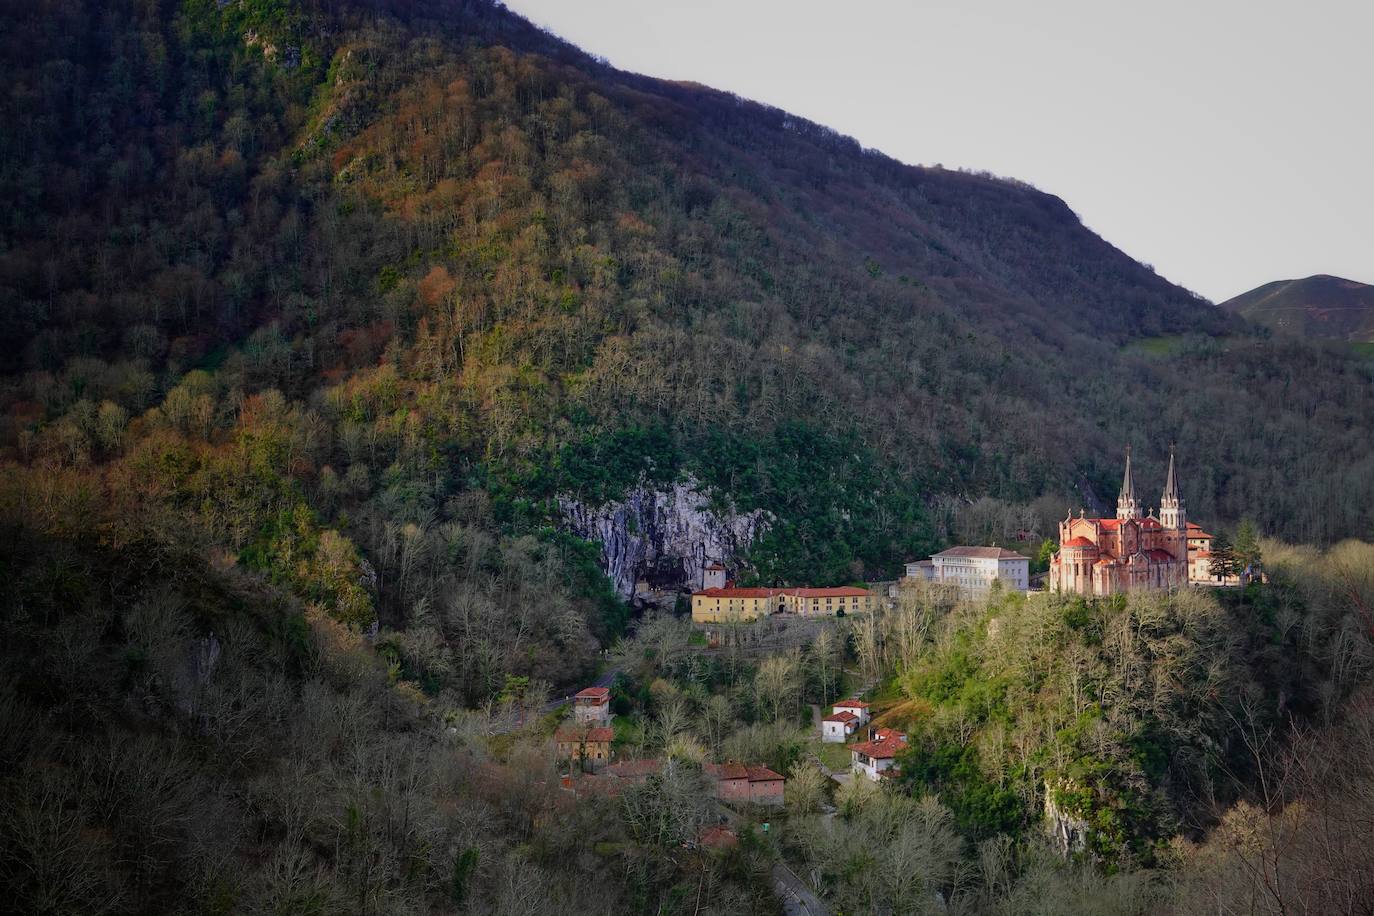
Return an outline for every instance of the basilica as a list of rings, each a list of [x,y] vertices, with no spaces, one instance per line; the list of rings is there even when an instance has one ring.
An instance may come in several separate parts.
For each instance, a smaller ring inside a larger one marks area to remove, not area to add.
[[[1136,496],[1128,448],[1123,482],[1114,518],[1068,517],[1059,523],[1060,551],[1052,558],[1046,583],[1050,590],[1093,596],[1106,596],[1128,591],[1173,589],[1206,578],[1211,536],[1186,520],[1183,500],[1180,495],[1172,449],[1158,514],[1145,515]]]

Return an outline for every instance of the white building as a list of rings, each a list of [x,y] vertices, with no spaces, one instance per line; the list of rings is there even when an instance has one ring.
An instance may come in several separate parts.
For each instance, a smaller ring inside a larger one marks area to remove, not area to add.
[[[829,743],[844,743],[859,727],[859,719],[850,711],[837,711],[821,720],[822,741]]]
[[[955,585],[973,592],[987,592],[995,581],[1001,581],[1005,588],[1024,592],[1029,589],[1029,558],[1000,547],[958,546],[932,555],[929,580],[937,583]],[[921,564],[908,564],[908,570]]]
[[[849,699],[835,704],[833,708],[834,713],[848,712],[856,717],[860,728],[869,722],[869,703],[855,699]]]
[[[907,748],[907,736],[890,729],[880,728],[875,730],[869,741],[851,745],[852,769],[856,776],[861,775],[875,782],[886,776],[890,777],[896,775],[896,756]]]
[[[927,559],[925,560],[912,561],[905,564],[905,574],[908,579],[919,579],[930,581],[934,579],[934,564],[932,560]]]

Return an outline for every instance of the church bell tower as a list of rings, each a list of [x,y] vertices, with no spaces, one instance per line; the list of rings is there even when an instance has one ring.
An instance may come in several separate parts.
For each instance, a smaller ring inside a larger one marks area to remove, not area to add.
[[[1171,444],[1170,456],[1166,481],[1160,505],[1159,519],[1163,527],[1182,530],[1186,528],[1186,516],[1184,504],[1179,491],[1175,466],[1174,448]]]
[[[1135,495],[1132,473],[1130,447],[1127,445],[1126,452],[1125,470],[1122,487],[1118,500],[1117,509],[1117,518],[1121,520],[1139,519],[1143,516],[1140,504]]]

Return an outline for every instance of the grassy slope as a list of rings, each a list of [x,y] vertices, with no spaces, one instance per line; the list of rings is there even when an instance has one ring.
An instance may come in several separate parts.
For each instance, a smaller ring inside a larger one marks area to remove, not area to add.
[[[1221,303],[1221,307],[1274,330],[1300,337],[1367,343],[1374,342],[1374,287],[1332,276],[1318,275],[1302,279],[1274,281]]]

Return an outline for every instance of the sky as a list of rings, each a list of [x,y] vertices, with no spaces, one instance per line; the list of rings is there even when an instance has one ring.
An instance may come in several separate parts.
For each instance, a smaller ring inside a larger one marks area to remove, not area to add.
[[[779,107],[838,130],[903,162],[982,170],[1023,180],[1064,199],[1091,229],[1175,282],[1218,302],[1267,282],[1327,273],[1374,284],[1374,3],[1369,0],[1152,0],[1148,3],[1113,0],[854,0],[826,3],[815,0],[505,0],[508,7],[624,71],[697,82]]]

